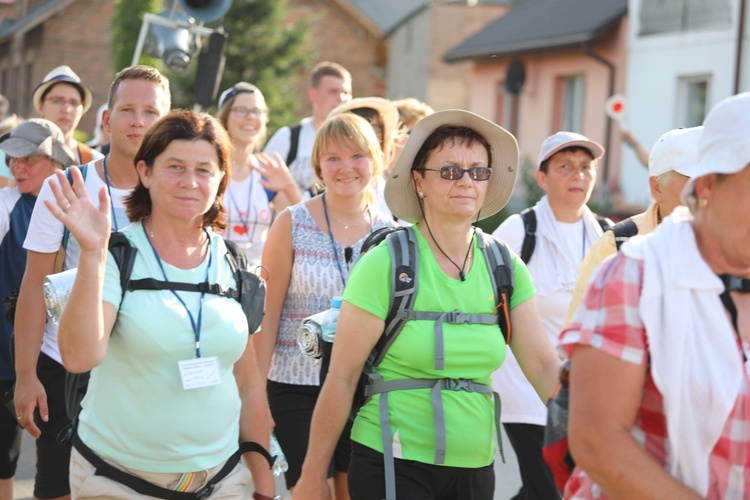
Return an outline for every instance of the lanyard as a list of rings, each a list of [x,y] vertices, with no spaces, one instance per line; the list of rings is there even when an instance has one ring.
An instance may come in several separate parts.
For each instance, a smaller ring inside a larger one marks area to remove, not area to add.
[[[253,190],[253,171],[251,170],[249,178],[249,186],[248,195],[246,216],[243,218],[240,208],[233,195],[231,190],[228,190],[230,204],[233,205],[239,219],[247,235],[251,216],[252,204],[251,205]],[[254,242],[254,234],[257,228],[257,208],[256,210],[256,222],[253,226],[252,234],[249,235],[249,241]]]
[[[115,212],[115,209],[113,203],[113,199],[111,191],[109,178],[107,170],[106,162],[108,157],[108,155],[103,158],[102,163],[103,170],[105,182],[110,200],[111,210],[111,217],[116,231],[120,230],[119,229]]]
[[[720,295],[720,300],[729,314],[731,319],[732,325],[734,329],[741,349],[744,362],[747,362],[747,356],[744,351],[742,340],[739,333],[738,324],[738,312],[730,293],[729,286],[728,286],[730,277],[726,275],[720,276],[725,286],[725,290]]]
[[[346,284],[343,271],[334,238],[333,238],[327,206],[326,199],[326,193],[324,192],[322,196],[322,201],[326,223],[331,244],[333,250],[336,263],[339,270],[341,281],[344,288]],[[370,233],[372,233],[372,215],[368,207],[368,212],[370,227]]]
[[[202,311],[205,294],[205,292],[201,292],[199,309],[198,313],[197,322],[184,301],[175,290],[170,290],[184,308],[188,315],[195,337],[196,357],[201,358],[200,347],[200,333],[202,321]],[[170,282],[167,276],[161,260],[149,237],[148,233],[143,226],[144,233],[151,247],[157,262],[161,270],[165,282]],[[209,259],[206,274],[205,282],[208,282],[210,266],[211,266],[212,256],[210,245],[210,236],[209,238]]]

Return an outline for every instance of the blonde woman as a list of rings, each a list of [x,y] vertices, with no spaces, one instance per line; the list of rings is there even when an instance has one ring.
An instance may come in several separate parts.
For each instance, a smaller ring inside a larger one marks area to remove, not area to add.
[[[311,416],[320,390],[320,369],[310,358],[303,355],[296,342],[296,333],[303,318],[329,308],[333,297],[341,295],[354,263],[360,255],[361,245],[373,230],[393,224],[379,212],[374,204],[373,182],[381,175],[383,164],[379,142],[370,124],[356,115],[346,113],[326,120],[317,133],[311,160],[316,175],[326,186],[326,193],[283,211],[272,225],[263,256],[263,264],[268,273],[266,313],[258,337],[254,340],[262,373],[267,374],[269,403],[276,426],[275,432],[289,462],[286,481],[290,491],[296,485],[307,448]],[[333,459],[326,466],[328,478],[334,477],[335,491],[337,500],[348,498],[346,480],[350,451],[349,433],[345,433],[338,443]]]

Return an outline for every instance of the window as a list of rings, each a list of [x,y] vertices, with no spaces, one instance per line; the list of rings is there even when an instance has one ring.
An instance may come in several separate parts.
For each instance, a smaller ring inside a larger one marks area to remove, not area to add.
[[[681,127],[689,127],[700,126],[703,122],[708,109],[707,97],[709,93],[710,78],[707,76],[692,76],[688,77],[681,77],[678,81],[677,108],[677,125]]]
[[[732,6],[733,0],[640,0],[640,35],[645,35],[696,30],[708,28],[727,27],[731,25]]]
[[[558,115],[554,122],[558,124],[557,129],[578,132],[582,132],[583,122],[584,76],[580,75],[558,78],[557,87]]]

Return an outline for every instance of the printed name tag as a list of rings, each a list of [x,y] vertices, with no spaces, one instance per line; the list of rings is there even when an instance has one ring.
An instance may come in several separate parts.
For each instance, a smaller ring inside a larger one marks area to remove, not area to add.
[[[200,358],[180,361],[178,362],[183,389],[187,390],[204,387],[214,386],[220,384],[219,362],[216,356],[205,358]]]

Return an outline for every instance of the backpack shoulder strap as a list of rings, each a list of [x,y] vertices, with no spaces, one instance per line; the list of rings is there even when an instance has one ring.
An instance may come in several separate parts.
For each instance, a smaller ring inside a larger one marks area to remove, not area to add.
[[[239,283],[240,275],[238,274],[239,270],[247,270],[249,265],[245,251],[235,242],[225,239],[223,240],[227,249],[226,257],[233,273],[237,277],[238,283],[238,288],[240,288]]]
[[[369,367],[378,365],[393,342],[403,328],[407,320],[405,313],[412,309],[415,300],[417,287],[417,279],[419,272],[419,260],[417,240],[414,228],[410,226],[391,231],[385,238],[388,245],[391,261],[391,292],[389,308],[385,321],[385,328],[383,334],[376,344],[365,365]]]
[[[116,262],[120,273],[120,282],[123,294],[127,291],[131,276],[135,259],[138,250],[132,246],[127,236],[120,232],[114,232],[110,235],[109,246],[109,250]]]
[[[508,345],[512,335],[512,327],[510,319],[510,302],[514,287],[515,275],[513,261],[506,244],[477,228],[476,230],[478,242],[484,256],[490,274],[490,278],[496,300],[495,312],[498,317],[498,322],[506,342]]]
[[[81,164],[84,165],[92,161],[93,157],[93,149],[84,143],[80,142],[78,144],[78,150],[80,158]]]
[[[638,234],[638,228],[632,218],[627,218],[612,226],[611,230],[614,234],[614,237],[617,250],[619,251],[622,244],[630,238]]]
[[[290,147],[286,159],[286,163],[288,167],[297,157],[299,141],[302,123],[301,122],[290,126]]]
[[[594,215],[603,232],[605,232],[609,230],[615,225],[613,221],[612,220],[608,218],[594,213],[593,215]]]
[[[525,233],[520,256],[524,263],[528,264],[528,263],[532,256],[535,249],[536,240],[535,235],[537,227],[537,221],[534,207],[529,207],[521,212],[520,215],[524,223]]]
[[[64,226],[63,238],[61,243],[61,247],[64,252],[66,250],[68,241],[70,237],[70,232],[67,227]],[[79,167],[84,182],[87,174],[88,164],[84,164]],[[67,179],[72,187],[73,181],[72,176],[72,172],[69,168],[65,170],[65,175]]]

